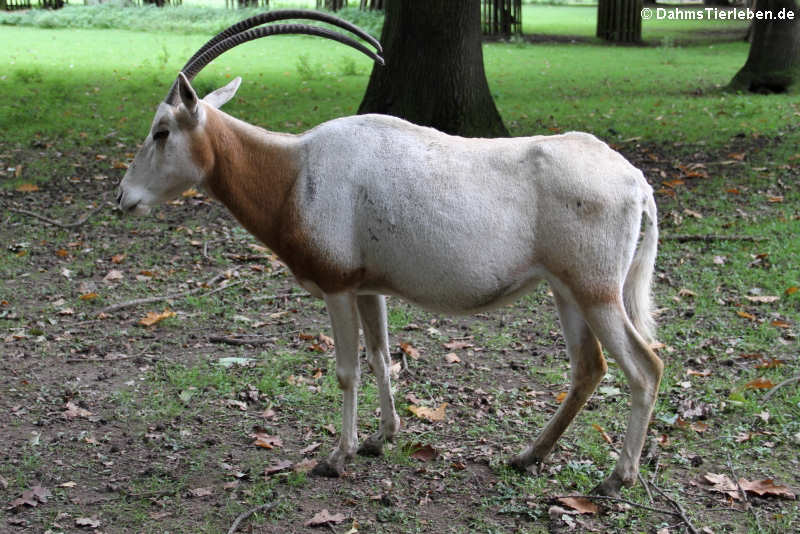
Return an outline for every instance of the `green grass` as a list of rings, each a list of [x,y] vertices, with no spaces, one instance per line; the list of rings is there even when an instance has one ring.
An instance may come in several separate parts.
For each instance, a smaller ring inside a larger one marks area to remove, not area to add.
[[[569,369],[554,312],[545,288],[494,314],[450,320],[393,300],[388,314],[395,360],[399,341],[409,341],[423,353],[395,393],[404,428],[383,459],[354,461],[354,477],[322,492],[319,480],[298,473],[265,480],[263,465],[296,452],[311,439],[324,443],[314,455],[324,455],[333,443],[328,424],[338,430],[340,398],[332,355],[311,353],[295,331],[330,332],[320,303],[308,299],[280,304],[252,299],[254,294],[285,292],[286,274],[256,274],[224,253],[251,253],[244,231],[213,226],[219,207],[167,206],[157,217],[133,220],[102,212],[80,229],[54,229],[11,214],[0,266],[6,281],[27,280],[29,291],[1,295],[0,326],[4,333],[26,333],[28,340],[8,343],[16,373],[4,398],[31,411],[8,425],[28,439],[32,420],[64,425],[65,438],[53,443],[50,426],[36,427],[43,443],[9,448],[9,461],[0,466],[10,500],[36,481],[53,458],[74,459],[74,464],[53,467],[58,476],[78,478],[83,487],[100,486],[107,449],[80,441],[90,423],[60,421],[63,399],[76,397],[123,428],[104,428],[125,451],[113,469],[121,468],[125,457],[148,462],[125,467],[126,489],[137,494],[96,506],[108,530],[112,520],[133,532],[160,531],[152,512],[172,507],[182,516],[166,519],[172,530],[223,531],[238,513],[271,499],[273,489],[332,507],[358,501],[355,517],[374,521],[364,532],[429,531],[424,507],[417,506],[427,484],[444,481],[436,496],[460,502],[454,521],[459,531],[506,532],[496,517],[513,517],[523,532],[539,532],[548,519],[546,496],[589,491],[614,464],[607,444],[591,425],[598,424],[620,444],[630,400],[627,384],[613,361],[601,388],[561,440],[545,475],[523,477],[505,467],[504,460],[534,436],[555,408],[554,395],[567,387]],[[486,44],[484,51],[490,86],[507,125],[516,136],[579,129],[593,132],[674,178],[677,163],[703,162],[709,175],[666,189],[657,170],[644,169],[657,190],[662,238],[657,265],[656,296],[665,372],[650,434],[665,437],[656,482],[686,507],[697,526],[719,531],[756,532],[758,522],[775,532],[796,530],[800,518],[790,502],[762,499],[746,515],[715,511],[722,503],[688,484],[707,471],[726,472],[728,459],[748,479],[774,477],[795,487],[796,436],[800,430],[800,390],[788,385],[765,404],[764,392],[746,387],[756,377],[778,382],[798,373],[796,332],[800,319],[800,293],[786,290],[800,285],[797,169],[796,97],[725,94],[719,90],[745,61],[748,44],[735,42],[676,47],[678,27],[663,25],[674,39],[668,46],[635,48],[574,45]],[[93,199],[79,194],[112,186],[123,171],[110,167],[110,159],[124,160],[146,133],[155,107],[185,59],[208,38],[208,34],[3,26],[0,36],[0,171],[14,165],[17,154],[28,154],[22,180],[59,181],[73,197],[70,204],[55,202],[43,214],[66,221]],[[310,38],[286,37],[249,44],[217,60],[195,83],[205,93],[239,74],[246,79],[240,93],[225,109],[249,121],[280,131],[301,131],[327,119],[355,112],[372,65],[356,52]],[[89,320],[91,311],[120,300],[172,293],[183,283],[209,279],[202,267],[235,269],[245,284],[210,297],[198,295],[171,303],[178,316],[148,330],[134,325],[144,307],[84,326],[67,336],[65,322]],[[208,345],[208,332],[251,332],[236,316],[264,319],[280,308],[287,314],[266,326],[277,342],[266,350]],[[418,442],[461,447],[473,466],[485,466],[487,485],[473,472],[454,470],[450,457],[423,465],[408,455],[408,445]],[[235,464],[249,475],[241,493],[220,496],[214,507],[184,497],[188,490],[231,479],[219,462]],[[145,355],[143,361],[96,362],[120,374],[113,386],[83,376],[95,363],[64,364],[61,360],[96,351]],[[653,531],[665,526],[646,512],[634,509],[595,517],[597,530]],[[409,392],[431,406],[448,401],[448,423],[438,426],[418,421],[407,412]],[[365,367],[359,414],[362,437],[375,429],[376,388]],[[253,425],[266,425],[295,442],[277,451],[254,450],[248,441]],[[248,520],[256,525],[300,524],[311,515],[286,500],[268,517]],[[687,401],[711,405],[705,433],[681,426],[676,418]],[[461,351],[462,365],[442,366],[443,341],[471,334],[475,352]],[[577,8],[539,8],[540,24],[575,26]],[[674,234],[747,235],[763,240],[680,243],[668,238]],[[111,288],[98,282],[111,265],[108,258],[123,251],[126,279]],[[368,498],[381,491],[380,477],[392,480],[403,506],[390,508]],[[43,373],[55,363],[65,367],[63,383],[26,375],[29,365]],[[97,280],[102,301],[79,301],[79,280]],[[254,358],[249,366],[224,369],[212,363],[221,356]],[[227,403],[254,389],[260,396],[245,413]],[[783,360],[780,367],[762,369],[748,353]],[[742,147],[748,150],[744,163],[720,163]],[[646,504],[647,496],[639,485],[625,496]],[[279,412],[275,420],[265,422],[259,413],[271,405]],[[210,242],[207,264],[192,241]],[[776,302],[752,303],[746,296],[778,295]],[[658,148],[664,160],[651,162],[642,151]],[[57,496],[58,510],[70,506],[66,490]],[[55,315],[64,305],[75,308],[75,318]],[[156,276],[136,280],[140,269],[152,270]],[[16,203],[37,198],[8,192]],[[708,376],[686,375],[687,369],[712,371]],[[740,433],[759,431],[748,441],[736,441]],[[74,272],[71,281],[58,273],[65,266]],[[490,446],[494,455],[471,459]],[[5,171],[4,187],[16,185]],[[71,175],[90,182],[72,185]]]

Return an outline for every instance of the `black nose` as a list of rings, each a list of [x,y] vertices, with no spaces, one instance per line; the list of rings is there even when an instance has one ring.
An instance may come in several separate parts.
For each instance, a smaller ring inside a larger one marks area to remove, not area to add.
[[[122,197],[122,193],[121,189],[118,193],[116,200],[117,204],[117,205],[121,205]]]

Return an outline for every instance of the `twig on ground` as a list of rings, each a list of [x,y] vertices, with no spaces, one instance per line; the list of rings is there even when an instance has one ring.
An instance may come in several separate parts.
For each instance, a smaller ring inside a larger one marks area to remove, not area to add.
[[[279,501],[274,501],[272,502],[263,504],[259,506],[246,511],[242,513],[236,517],[233,523],[227,532],[227,534],[232,534],[236,532],[241,522],[256,513],[263,512],[269,512],[277,505]]]
[[[298,293],[284,293],[268,295],[260,295],[253,297],[252,301],[273,300],[288,298],[307,298],[313,296],[309,293],[305,292]]]
[[[735,482],[744,503],[749,506],[749,502],[746,493],[738,482],[738,478],[734,469],[731,457],[729,451],[727,454],[727,462],[733,481]]]
[[[703,242],[726,241],[748,241],[753,242],[764,241],[766,238],[742,235],[729,235],[707,234],[696,235],[696,234],[670,234],[658,236],[660,240],[667,240],[681,242],[699,241]]]
[[[108,306],[97,311],[96,314],[108,313],[117,311],[129,307],[157,302],[182,298],[196,294],[202,291],[212,285],[225,278],[225,274],[218,274],[208,282],[197,288],[183,292],[155,297],[151,297],[136,299]],[[243,282],[241,280],[217,288],[208,292],[203,296],[208,296],[218,292],[235,286]]]
[[[668,501],[673,508],[675,508],[677,516],[681,518],[689,531],[693,534],[698,534],[697,530],[691,522],[682,506],[657,485],[651,482],[650,484],[662,497]]]
[[[101,202],[99,206],[79,218],[75,221],[68,223],[64,223],[60,221],[52,219],[31,211],[25,209],[9,207],[7,208],[9,211],[30,216],[49,224],[62,228],[73,228],[83,224],[93,215],[103,209],[105,203]]]
[[[209,336],[209,342],[226,344],[231,345],[252,345],[257,346],[267,344],[272,342],[278,338],[278,336]]]
[[[793,377],[783,381],[771,388],[769,392],[764,396],[762,400],[762,404],[768,401],[775,393],[778,389],[782,387],[790,384],[796,382],[800,383],[800,375]]]

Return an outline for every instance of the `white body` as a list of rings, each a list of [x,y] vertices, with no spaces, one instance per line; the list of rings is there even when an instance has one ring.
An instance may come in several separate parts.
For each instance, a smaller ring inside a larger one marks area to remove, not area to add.
[[[435,311],[469,313],[501,305],[530,290],[539,280],[547,280],[553,289],[572,367],[572,389],[554,417],[531,446],[511,461],[521,470],[539,464],[605,374],[606,366],[598,341],[617,359],[632,386],[632,413],[618,466],[598,490],[612,494],[635,481],[640,455],[663,367],[646,342],[652,339],[649,292],[657,241],[656,212],[651,189],[640,172],[607,145],[589,134],[571,133],[556,136],[500,139],[468,139],[451,136],[388,116],[366,115],[333,120],[298,136],[265,131],[228,116],[217,109],[235,93],[239,79],[199,101],[187,80],[180,78],[181,106],[160,106],[152,130],[121,185],[120,207],[129,210],[167,200],[189,185],[205,185],[256,236],[278,253],[308,290],[325,299],[336,339],[337,373],[344,395],[342,438],[318,473],[339,475],[357,448],[356,407],[360,374],[357,352],[360,323],[364,331],[369,360],[378,378],[381,407],[381,428],[360,450],[375,455],[400,427],[389,384],[389,354],[384,295],[394,295]],[[643,214],[648,224],[637,253]]]

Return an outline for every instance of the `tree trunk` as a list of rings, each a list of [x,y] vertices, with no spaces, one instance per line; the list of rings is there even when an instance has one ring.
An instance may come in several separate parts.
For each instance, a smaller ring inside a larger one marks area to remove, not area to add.
[[[485,75],[481,45],[480,0],[427,0],[423,2],[411,0],[386,0],[384,9],[386,14],[381,38],[386,66],[374,65],[366,92],[359,109],[359,113],[382,113],[397,116],[421,125],[431,126],[443,132],[470,137],[487,137],[508,136],[507,131],[493,101]]]
[[[323,7],[328,10],[333,11],[337,11],[342,8],[347,6],[347,0],[317,0],[316,5],[318,9]]]
[[[383,10],[384,6],[384,0],[360,0],[360,10]]]
[[[729,84],[729,89],[762,93],[782,93],[790,90],[800,77],[800,12],[795,0],[758,0],[753,8],[763,13],[768,12],[772,13],[772,20],[755,20],[752,25],[752,36],[751,45],[747,61]],[[787,13],[794,13],[793,20],[788,20]]]
[[[642,0],[599,0],[597,22],[597,37],[611,42],[628,43],[636,43],[641,42],[642,38],[641,10],[643,5]]]

